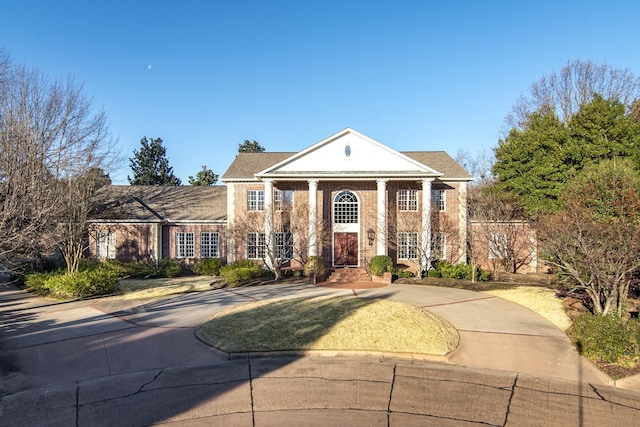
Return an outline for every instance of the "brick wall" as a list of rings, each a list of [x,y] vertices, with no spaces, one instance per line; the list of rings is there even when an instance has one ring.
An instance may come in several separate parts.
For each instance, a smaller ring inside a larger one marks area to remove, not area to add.
[[[318,182],[318,213],[322,215],[321,219],[330,230],[332,225],[333,217],[332,207],[334,198],[340,191],[349,190],[356,194],[360,203],[359,252],[361,263],[363,257],[370,259],[377,253],[377,243],[375,239],[369,246],[367,230],[377,231],[377,185],[375,180],[367,181],[322,181]],[[446,208],[444,212],[433,212],[432,231],[440,231],[447,233],[447,256],[457,263],[460,246],[458,228],[458,190],[459,184],[434,182],[431,189],[445,189]],[[418,212],[404,212],[400,214],[416,217],[410,221],[416,229],[407,231],[421,232],[421,216],[422,184],[416,181],[387,181],[387,233],[389,242],[387,246],[388,254],[397,262],[397,252],[395,244],[395,234],[399,229],[396,194],[399,189],[414,189],[418,191]],[[273,189],[294,191],[294,210],[299,218],[308,217],[308,185],[306,181],[299,182],[276,182]],[[263,183],[233,183],[233,209],[236,214],[247,215],[247,190],[264,190]],[[319,242],[319,252],[328,266],[332,265],[332,237],[329,231],[326,238]],[[234,253],[237,259],[246,259],[246,242],[238,242]],[[252,212],[248,214],[259,216],[258,222],[264,222],[264,212]]]
[[[126,261],[148,261],[150,258],[151,250],[153,246],[153,237],[152,224],[137,224],[105,223],[103,224],[91,224],[88,229],[88,242],[87,255],[92,258],[96,258],[96,237],[98,232],[111,232],[115,233],[116,243],[116,259]]]
[[[176,233],[180,232],[187,233],[194,233],[194,258],[181,258],[180,261],[186,265],[191,265],[196,259],[200,258],[201,240],[200,233],[205,232],[219,232],[219,245],[220,257],[223,261],[226,260],[226,226],[219,224],[171,224],[163,226],[162,237],[162,250],[164,258],[169,258],[176,259]]]

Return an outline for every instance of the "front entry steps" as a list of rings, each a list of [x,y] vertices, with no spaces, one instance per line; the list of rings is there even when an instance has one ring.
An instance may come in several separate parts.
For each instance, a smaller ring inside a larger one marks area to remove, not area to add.
[[[364,268],[356,267],[349,267],[345,268],[337,268],[333,270],[327,278],[325,282],[333,283],[366,282],[370,282],[373,280],[371,278]]]

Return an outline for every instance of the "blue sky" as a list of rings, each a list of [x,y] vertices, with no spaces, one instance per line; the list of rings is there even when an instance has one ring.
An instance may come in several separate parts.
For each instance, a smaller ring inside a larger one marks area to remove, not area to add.
[[[173,170],[184,184],[205,165],[222,175],[237,153],[237,146],[246,139],[259,141],[269,151],[299,151],[349,126],[397,150],[445,150],[454,157],[460,148],[475,152],[494,147],[501,135],[504,119],[514,102],[526,91],[531,83],[576,59],[604,63],[640,74],[640,55],[637,30],[640,3],[635,1],[446,1],[248,1],[149,1],[121,0],[65,1],[4,0],[1,8],[0,43],[17,63],[26,63],[54,78],[74,77],[97,107],[103,108],[110,118],[110,128],[127,160],[145,136],[162,138]],[[114,183],[127,184],[128,159],[120,170],[111,174]]]

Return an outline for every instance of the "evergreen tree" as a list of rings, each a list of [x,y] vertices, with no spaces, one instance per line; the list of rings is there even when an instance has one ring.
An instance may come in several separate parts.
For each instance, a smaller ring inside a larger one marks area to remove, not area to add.
[[[252,152],[264,152],[265,148],[258,143],[258,142],[254,140],[255,141],[244,140],[243,144],[239,144],[238,151],[239,153]]]
[[[218,175],[214,173],[211,169],[208,169],[206,165],[203,165],[201,170],[196,174],[195,179],[193,176],[189,176],[188,180],[190,185],[195,186],[208,186],[215,185],[218,179]]]
[[[512,129],[506,139],[500,142],[495,150],[496,160],[493,169],[497,187],[520,196],[527,211],[533,218],[543,211],[555,211],[559,208],[558,200],[564,189],[565,184],[587,166],[609,159],[621,157],[628,157],[634,160],[636,165],[640,165],[640,122],[625,112],[627,107],[617,100],[608,101],[596,94],[590,102],[582,106],[566,126],[547,106],[535,113],[530,114],[524,127]]]
[[[173,168],[169,166],[169,161],[166,155],[166,150],[162,143],[162,138],[148,139],[146,136],[141,139],[141,146],[140,150],[134,150],[134,157],[129,159],[131,168],[133,172],[133,178],[128,176],[129,183],[132,185],[143,185],[174,186],[181,185],[180,179],[175,176],[173,172]]]

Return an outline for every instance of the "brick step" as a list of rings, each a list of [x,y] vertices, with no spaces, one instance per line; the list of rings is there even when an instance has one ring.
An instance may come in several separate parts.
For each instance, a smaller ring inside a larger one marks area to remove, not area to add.
[[[332,272],[326,280],[328,282],[367,282],[371,281],[371,279],[367,272],[362,268],[336,268]]]

